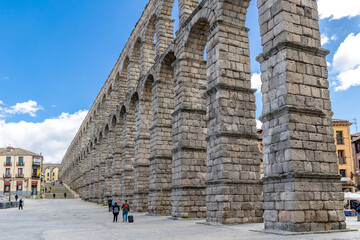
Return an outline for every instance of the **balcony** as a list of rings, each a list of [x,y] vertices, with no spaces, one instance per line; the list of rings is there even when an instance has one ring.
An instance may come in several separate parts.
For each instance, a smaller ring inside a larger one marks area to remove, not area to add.
[[[15,165],[20,166],[24,166],[24,162],[17,162],[17,164]]]
[[[10,162],[6,162],[5,161],[4,166],[12,166],[12,163]]]
[[[3,178],[11,178],[12,177],[11,174],[5,173],[4,175],[3,173]]]
[[[16,178],[24,178],[24,174],[23,173],[21,174],[16,174]]]
[[[41,177],[35,174],[32,174],[32,178],[38,178],[39,179]]]
[[[40,163],[36,162],[33,162],[32,165],[33,168],[40,168]]]

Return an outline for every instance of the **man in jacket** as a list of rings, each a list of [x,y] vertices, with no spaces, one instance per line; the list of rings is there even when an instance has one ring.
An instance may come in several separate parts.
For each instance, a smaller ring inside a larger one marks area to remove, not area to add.
[[[110,212],[111,211],[112,203],[112,198],[109,198],[108,201],[108,209],[109,207],[108,211]]]
[[[360,221],[360,202],[356,202],[358,203],[354,204],[355,206],[355,210],[357,213],[357,221]]]
[[[24,200],[20,199],[19,204],[19,211],[20,209],[23,210],[23,201]]]
[[[123,215],[123,222],[127,222],[127,220],[128,212],[130,211],[130,207],[128,203],[127,204],[127,200],[124,201],[126,202],[122,205],[121,209],[123,210],[122,217]]]

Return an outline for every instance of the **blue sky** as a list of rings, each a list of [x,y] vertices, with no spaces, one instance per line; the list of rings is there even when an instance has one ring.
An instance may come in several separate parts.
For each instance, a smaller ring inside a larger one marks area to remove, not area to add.
[[[60,162],[65,151],[113,67],[142,12],[148,0],[127,1],[123,0],[15,0],[0,0],[0,148],[10,144],[17,147],[22,147],[35,152],[44,152],[45,161]],[[350,120],[357,118],[360,132],[360,114],[358,109],[360,84],[360,11],[358,0],[343,0],[340,6],[336,0],[319,0],[320,23],[323,39],[323,47],[332,51],[327,58],[329,65],[329,79],[331,86],[331,98],[335,118]],[[250,29],[251,55],[254,87],[259,88],[259,65],[254,58],[261,53],[260,37],[256,1],[252,0],[247,17],[247,25]],[[261,116],[261,94],[256,92],[257,102],[257,117]],[[176,18],[177,7],[172,15]],[[354,126],[351,132],[355,132]]]

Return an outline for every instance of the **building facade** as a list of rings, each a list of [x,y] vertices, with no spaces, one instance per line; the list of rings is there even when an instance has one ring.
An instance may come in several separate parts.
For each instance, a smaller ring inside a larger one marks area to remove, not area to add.
[[[128,200],[135,211],[171,215],[175,217],[205,218],[209,222],[219,222],[224,224],[265,222],[265,228],[292,231],[314,231],[346,228],[343,206],[343,197],[331,122],[332,111],[327,76],[326,55],[330,52],[321,48],[321,35],[319,30],[317,4],[316,0],[257,0],[263,50],[257,59],[261,65],[263,113],[260,119],[263,123],[263,142],[262,146],[264,177],[260,179],[261,156],[258,149],[255,114],[255,90],[251,88],[251,69],[248,30],[245,25],[246,15],[250,0],[178,0],[179,29],[174,37],[174,22],[171,15],[174,4],[174,0],[150,0],[111,72],[63,158],[61,173],[62,180],[87,200],[104,203],[110,195],[118,201]]]
[[[355,187],[356,191],[359,191],[360,189],[360,133],[356,133],[356,134],[351,135],[352,145],[352,150],[354,162],[354,168],[355,172],[354,173],[355,183]]]
[[[8,148],[0,148],[0,171],[1,175],[0,180],[0,194],[6,194],[10,192],[19,196],[23,196],[28,197],[32,195],[40,195],[41,175],[41,167],[43,159],[43,156],[20,148],[6,147]]]
[[[355,191],[355,173],[353,157],[351,138],[350,129],[351,123],[346,120],[334,119],[332,120],[334,132],[334,136],[336,147],[337,161],[338,159],[339,174],[341,175],[342,189],[344,191]]]
[[[42,180],[46,182],[58,181],[59,179],[59,173],[61,165],[59,164],[47,163],[43,163],[42,168]]]

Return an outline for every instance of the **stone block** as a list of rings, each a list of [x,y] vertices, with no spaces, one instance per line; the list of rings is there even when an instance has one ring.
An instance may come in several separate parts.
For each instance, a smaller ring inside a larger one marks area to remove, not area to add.
[[[317,211],[316,212],[316,222],[321,223],[328,222],[329,218],[328,217],[328,211],[323,210],[319,210]]]

